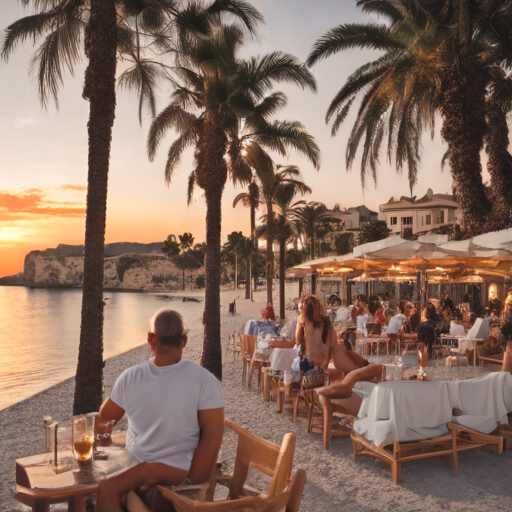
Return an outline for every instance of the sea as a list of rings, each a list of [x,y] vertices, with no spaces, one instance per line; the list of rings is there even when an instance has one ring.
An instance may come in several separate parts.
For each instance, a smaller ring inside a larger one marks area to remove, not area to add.
[[[37,393],[73,376],[76,371],[79,342],[82,290],[70,288],[37,288],[0,286],[0,410]],[[110,292],[105,291],[104,296],[106,305],[104,311],[104,359],[109,358],[146,344],[149,320],[155,311],[163,307],[171,307],[180,311],[187,325],[201,326],[203,303],[183,302],[183,295],[160,293],[133,293],[116,291]]]

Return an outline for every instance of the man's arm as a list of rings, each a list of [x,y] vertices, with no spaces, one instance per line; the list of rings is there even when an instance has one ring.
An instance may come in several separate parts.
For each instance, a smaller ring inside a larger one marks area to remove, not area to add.
[[[200,410],[198,410],[198,421],[200,429],[200,437],[198,445],[194,453],[188,475],[188,479],[195,484],[203,483],[208,481],[217,458],[222,442],[224,430],[224,408]]]
[[[117,423],[119,422],[125,413],[125,410],[118,405],[108,397],[101,406],[99,411],[99,415],[96,422],[96,427],[103,423],[113,420]],[[97,433],[102,433],[101,431]]]

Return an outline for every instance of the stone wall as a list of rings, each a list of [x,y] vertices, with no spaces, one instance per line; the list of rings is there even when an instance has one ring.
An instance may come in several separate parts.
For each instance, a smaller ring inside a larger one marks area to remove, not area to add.
[[[106,288],[134,290],[182,290],[182,273],[164,254],[125,254],[104,259],[104,284]],[[63,285],[82,285],[83,273],[83,257],[55,255],[49,255],[40,251],[33,251],[26,256],[24,266],[24,277],[26,282],[38,285],[56,286]],[[193,275],[193,285],[197,276],[204,274],[204,267],[197,270],[185,272],[186,288],[190,289],[189,277]]]

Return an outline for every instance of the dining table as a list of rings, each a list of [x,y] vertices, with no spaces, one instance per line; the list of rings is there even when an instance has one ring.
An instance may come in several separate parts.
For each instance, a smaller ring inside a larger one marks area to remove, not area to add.
[[[125,431],[113,434],[113,445],[98,448],[90,465],[80,467],[74,462],[71,450],[58,451],[58,465],[53,464],[53,453],[42,453],[15,460],[16,472],[16,492],[14,496],[17,501],[31,508],[35,512],[49,512],[51,504],[60,503],[67,503],[69,512],[85,512],[85,502],[87,496],[96,493],[100,481],[116,472],[128,467],[130,458],[124,447],[125,441]]]

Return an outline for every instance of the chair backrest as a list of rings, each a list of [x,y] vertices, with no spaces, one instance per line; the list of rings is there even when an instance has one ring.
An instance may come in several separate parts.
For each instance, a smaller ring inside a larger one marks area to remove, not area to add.
[[[273,478],[266,494],[268,498],[275,496],[284,490],[290,477],[292,470],[296,439],[293,433],[286,433],[280,447],[255,435],[228,419],[225,419],[225,425],[239,435],[234,469],[229,492],[229,500],[238,499],[243,493],[243,489],[250,466]]]
[[[252,359],[255,349],[257,340],[257,337],[255,336],[250,335],[242,334],[242,351],[245,355],[246,352]]]
[[[288,485],[287,488],[277,495],[270,497],[269,496],[245,497],[235,500],[211,502],[199,502],[193,501],[170,490],[164,487],[158,486],[160,493],[167,499],[172,502],[176,512],[272,512],[283,511],[283,508],[287,512],[298,512],[306,479],[306,472],[302,469],[295,471],[291,481],[287,481]]]

